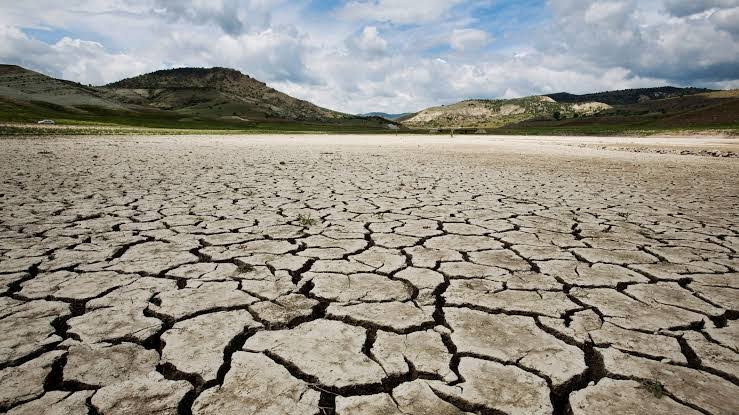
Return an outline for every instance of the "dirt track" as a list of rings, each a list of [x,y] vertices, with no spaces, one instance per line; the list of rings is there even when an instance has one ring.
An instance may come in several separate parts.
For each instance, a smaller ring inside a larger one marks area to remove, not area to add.
[[[467,138],[327,136],[264,136],[254,137],[90,137],[0,140],[0,413],[188,414],[553,414],[737,414],[739,407],[739,163],[736,158],[680,155],[680,151],[738,152],[737,140],[703,137],[631,139],[481,137]],[[609,150],[602,147],[655,149],[674,154]]]

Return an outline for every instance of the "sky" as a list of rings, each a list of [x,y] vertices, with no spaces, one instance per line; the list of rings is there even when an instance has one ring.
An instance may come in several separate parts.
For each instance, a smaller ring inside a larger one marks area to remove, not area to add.
[[[509,98],[566,91],[573,93],[668,85],[706,87],[720,89],[739,88],[739,0],[226,0],[0,0],[0,63],[16,64],[59,78],[97,85],[160,69],[179,67],[233,67],[293,96],[346,113],[384,112],[401,113],[472,98]]]

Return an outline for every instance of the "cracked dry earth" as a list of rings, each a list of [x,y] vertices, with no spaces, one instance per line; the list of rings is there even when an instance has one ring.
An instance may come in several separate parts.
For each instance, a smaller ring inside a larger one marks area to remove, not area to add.
[[[513,414],[739,414],[739,173],[737,161],[688,156],[623,153],[534,142],[366,137],[88,137],[0,141],[0,412],[11,414]]]

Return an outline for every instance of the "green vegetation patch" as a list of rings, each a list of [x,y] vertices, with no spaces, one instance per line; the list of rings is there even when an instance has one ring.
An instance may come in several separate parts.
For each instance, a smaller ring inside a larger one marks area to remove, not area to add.
[[[657,380],[646,380],[642,382],[642,387],[651,393],[657,398],[659,399],[663,397],[665,392],[665,389],[663,384]]]
[[[308,215],[299,214],[297,218],[298,223],[303,226],[307,227],[311,227],[316,225],[318,224],[318,220]]]

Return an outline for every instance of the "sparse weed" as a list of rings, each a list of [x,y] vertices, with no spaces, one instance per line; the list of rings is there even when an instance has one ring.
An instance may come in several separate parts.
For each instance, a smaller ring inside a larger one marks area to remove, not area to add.
[[[314,226],[318,224],[318,220],[308,215],[299,214],[297,220],[299,224],[303,226],[308,227]]]
[[[255,267],[251,264],[245,263],[241,263],[240,265],[239,263],[238,269],[239,273],[247,273],[255,271]]]
[[[660,399],[664,394],[664,385],[657,380],[647,380],[642,382],[642,386],[648,391],[652,393],[656,398]]]
[[[383,220],[384,218],[384,212],[378,212],[374,214],[374,217],[380,220]]]
[[[629,216],[630,216],[630,212],[617,212],[617,215],[622,218],[626,220],[628,220]]]

